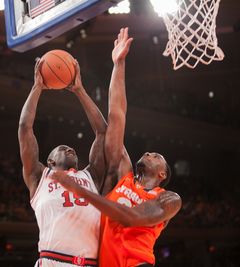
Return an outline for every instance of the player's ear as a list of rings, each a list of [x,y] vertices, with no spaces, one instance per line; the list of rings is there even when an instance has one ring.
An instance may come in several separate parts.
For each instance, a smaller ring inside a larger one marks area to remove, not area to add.
[[[48,164],[54,166],[55,165],[55,161],[51,159],[48,159],[47,162]]]
[[[167,175],[165,171],[161,171],[159,174],[159,177],[163,180],[167,178]]]

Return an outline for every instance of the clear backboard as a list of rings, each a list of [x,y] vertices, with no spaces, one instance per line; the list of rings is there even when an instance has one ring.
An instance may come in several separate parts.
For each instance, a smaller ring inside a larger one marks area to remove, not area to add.
[[[20,52],[24,52],[40,45],[54,38],[103,12],[122,1],[123,0],[42,0],[5,0],[5,19],[8,47],[13,50]]]

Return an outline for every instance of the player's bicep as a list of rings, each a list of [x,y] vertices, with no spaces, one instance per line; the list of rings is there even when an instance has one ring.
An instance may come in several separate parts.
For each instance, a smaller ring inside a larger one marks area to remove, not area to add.
[[[158,195],[156,199],[147,201],[141,204],[134,207],[133,209],[135,209],[139,215],[138,219],[135,218],[136,222],[140,226],[153,226],[160,223],[171,219],[178,212],[181,207],[181,198],[175,193],[168,191],[164,191]]]
[[[119,164],[118,171],[118,181],[127,174],[133,171],[131,160],[127,152],[125,147],[123,147],[122,152],[122,156],[121,160]]]
[[[164,191],[158,195],[154,202],[155,205],[152,207],[146,207],[145,211],[149,221],[152,222],[156,221],[157,223],[167,221],[165,220],[170,220],[180,209],[182,204],[181,199],[179,195],[173,192],[169,191]]]
[[[37,141],[34,135],[32,130],[29,130],[21,129],[21,126],[18,133],[20,149],[20,153],[23,166],[23,173],[25,182],[29,188],[29,181],[31,174],[33,177],[35,173],[40,173],[41,169],[39,162],[39,151]]]
[[[132,172],[132,165],[128,154],[124,146],[122,150],[122,156],[119,165],[112,165],[110,161],[110,163],[107,169],[107,172],[102,192],[102,195],[105,196],[111,192],[120,180],[123,177],[127,174],[131,172]]]

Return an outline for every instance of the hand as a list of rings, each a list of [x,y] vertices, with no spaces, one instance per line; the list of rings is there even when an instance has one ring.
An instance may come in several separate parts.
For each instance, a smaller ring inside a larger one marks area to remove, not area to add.
[[[44,61],[43,57],[42,59],[40,59],[36,62],[35,66],[34,77],[34,84],[40,86],[42,90],[43,89],[50,89],[44,84],[43,79],[40,72],[41,67]]]
[[[79,190],[79,187],[77,183],[69,176],[64,173],[65,172],[59,171],[57,171],[48,176],[50,177],[49,178],[58,182],[69,191],[75,193],[76,193],[76,190]]]
[[[128,28],[123,28],[120,31],[119,35],[118,33],[118,39],[115,40],[114,44],[114,48],[112,52],[112,59],[114,64],[122,60],[124,60],[129,50],[131,42],[132,42],[133,38],[129,38],[128,40]]]
[[[75,60],[73,63],[75,68],[75,78],[72,85],[66,88],[68,90],[73,92],[77,92],[75,91],[78,90],[82,88],[83,88],[81,78],[80,71],[80,67],[76,59]]]

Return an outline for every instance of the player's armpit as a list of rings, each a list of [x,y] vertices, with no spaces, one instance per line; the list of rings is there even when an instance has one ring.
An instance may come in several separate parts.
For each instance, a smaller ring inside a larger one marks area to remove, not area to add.
[[[103,134],[98,134],[96,137],[95,141],[94,141],[90,151],[89,158],[89,165],[87,168],[87,169],[90,173],[95,184],[98,190],[101,188],[103,181],[106,168],[106,165],[104,151],[104,145],[105,135]]]

